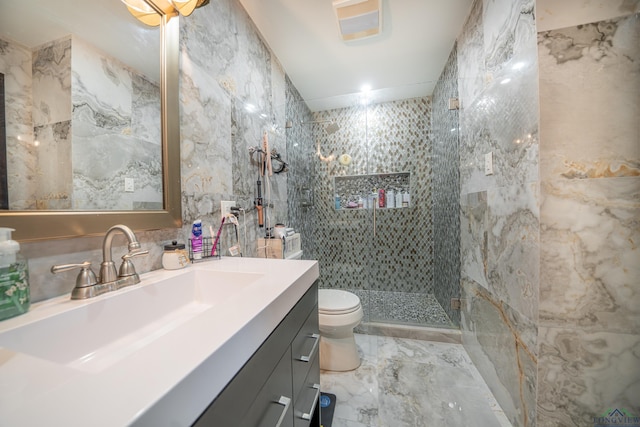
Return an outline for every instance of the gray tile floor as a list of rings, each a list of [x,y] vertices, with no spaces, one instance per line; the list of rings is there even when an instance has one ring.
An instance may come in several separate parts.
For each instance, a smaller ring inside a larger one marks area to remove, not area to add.
[[[364,290],[348,290],[359,297],[364,311],[364,317],[363,322],[399,322],[403,324],[426,325],[440,327],[455,327],[433,294]]]
[[[511,425],[467,354],[462,345],[402,338],[356,334],[356,342],[362,358],[362,365],[354,371],[342,373],[321,371],[321,391],[337,395],[332,427],[359,427],[366,426],[389,427],[445,426],[458,427],[510,427]]]

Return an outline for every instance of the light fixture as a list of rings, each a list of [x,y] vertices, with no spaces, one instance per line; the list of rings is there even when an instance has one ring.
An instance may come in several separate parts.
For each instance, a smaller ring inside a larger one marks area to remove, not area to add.
[[[121,0],[126,6],[130,13],[137,19],[147,25],[152,26],[156,26],[160,25],[163,16],[168,16],[170,18],[179,14],[185,16],[189,16],[195,8],[201,7],[209,3],[209,0]]]
[[[195,9],[203,6],[209,3],[209,0],[169,0],[182,16],[189,16]]]
[[[334,0],[332,3],[338,21],[340,33],[343,40],[348,41],[378,35],[381,31],[381,0]]]
[[[122,0],[131,14],[137,19],[147,25],[152,26],[159,26],[162,20],[162,15],[166,13],[159,7],[155,5],[157,7],[152,7],[149,3],[144,0]],[[169,9],[173,9],[172,5]]]

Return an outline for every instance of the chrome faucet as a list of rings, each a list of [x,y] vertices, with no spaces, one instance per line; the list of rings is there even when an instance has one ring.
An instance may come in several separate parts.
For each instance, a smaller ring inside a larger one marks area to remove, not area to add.
[[[87,261],[79,264],[69,264],[53,266],[50,272],[55,273],[80,268],[81,271],[76,280],[76,285],[71,294],[71,299],[84,299],[94,297],[113,290],[139,283],[140,279],[130,258],[148,254],[148,250],[142,250],[141,246],[132,230],[124,225],[115,225],[108,230],[103,241],[103,260],[100,267],[100,276],[97,280],[91,268],[91,263]],[[117,274],[111,251],[113,238],[118,231],[128,238],[128,253],[122,256],[122,263]]]

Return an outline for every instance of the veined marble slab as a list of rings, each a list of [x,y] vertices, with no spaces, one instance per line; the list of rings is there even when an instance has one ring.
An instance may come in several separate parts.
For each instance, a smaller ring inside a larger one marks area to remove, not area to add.
[[[362,358],[362,366],[351,372],[321,372],[321,389],[325,392],[335,394],[337,399],[332,426],[336,427],[391,426],[463,426],[504,427],[511,426],[504,414],[461,345],[408,339],[356,334],[356,342]]]

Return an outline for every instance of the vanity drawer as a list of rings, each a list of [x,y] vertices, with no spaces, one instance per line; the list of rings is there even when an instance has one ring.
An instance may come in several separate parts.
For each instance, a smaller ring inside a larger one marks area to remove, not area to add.
[[[297,397],[294,406],[294,427],[303,427],[316,426],[320,425],[320,408],[319,404],[320,390],[320,378],[319,357],[315,357],[309,370],[308,375],[303,381],[302,388],[298,390]]]
[[[303,383],[319,354],[319,342],[320,338],[319,334],[318,309],[317,304],[307,318],[294,339],[291,346],[292,350],[293,388],[295,394],[294,401],[297,399],[297,392],[302,387]]]
[[[249,426],[272,427],[276,426],[285,427],[291,427],[294,425],[292,416],[293,408],[293,400],[291,384],[290,380],[291,376],[291,354],[289,349],[281,359],[272,374],[259,392],[257,397],[246,413],[246,415],[238,425],[241,426]]]

